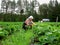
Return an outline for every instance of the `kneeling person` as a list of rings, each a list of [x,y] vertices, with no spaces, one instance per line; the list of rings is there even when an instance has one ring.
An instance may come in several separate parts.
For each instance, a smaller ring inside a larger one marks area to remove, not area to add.
[[[26,29],[24,30],[28,29],[29,26],[31,30],[32,28],[33,23],[34,24],[33,20],[33,16],[31,16],[27,18],[23,24],[23,29]]]

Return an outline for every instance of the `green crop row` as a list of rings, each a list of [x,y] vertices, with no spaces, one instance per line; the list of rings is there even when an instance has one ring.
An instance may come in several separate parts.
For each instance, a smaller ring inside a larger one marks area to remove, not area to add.
[[[2,26],[1,27],[3,28],[0,28],[0,33],[2,37],[4,34],[4,38],[6,35],[7,38],[6,39],[1,41],[2,45],[34,45],[32,44],[37,45],[60,45],[60,23],[51,22],[47,22],[39,23],[41,22],[36,22],[36,25],[32,27],[34,28],[30,29],[26,30],[26,31],[21,28],[22,26],[22,22],[8,22],[10,23],[6,22],[4,23],[0,23]],[[12,34],[11,36],[7,36],[11,34]],[[2,30],[3,33],[1,33]],[[15,32],[15,33],[14,34],[14,32]]]
[[[35,44],[38,43],[37,45],[60,45],[60,24],[58,23],[37,23],[39,24],[32,28],[35,30],[33,30],[35,37],[34,38],[34,42]]]
[[[0,40],[10,35],[13,33],[20,30],[21,27],[21,25],[20,25],[21,23],[18,25],[18,23],[8,23],[8,22],[2,23],[0,22]],[[20,26],[19,25],[20,25]]]

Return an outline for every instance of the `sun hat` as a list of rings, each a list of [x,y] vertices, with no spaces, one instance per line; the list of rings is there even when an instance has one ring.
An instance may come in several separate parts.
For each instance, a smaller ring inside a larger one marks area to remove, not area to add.
[[[29,16],[28,18],[31,19],[29,18],[33,19],[33,16]]]

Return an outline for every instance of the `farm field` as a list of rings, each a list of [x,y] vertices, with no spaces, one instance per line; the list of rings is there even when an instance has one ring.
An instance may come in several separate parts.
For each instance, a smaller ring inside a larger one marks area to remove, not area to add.
[[[60,22],[56,23],[58,22],[41,22],[43,23],[39,22],[36,22],[37,25],[34,25],[32,29],[29,29],[25,31],[26,30],[22,29],[22,26],[23,22],[0,22],[0,45],[60,45]]]

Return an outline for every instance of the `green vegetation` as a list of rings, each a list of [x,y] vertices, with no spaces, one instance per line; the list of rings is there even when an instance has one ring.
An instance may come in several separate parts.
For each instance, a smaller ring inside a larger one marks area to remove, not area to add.
[[[43,23],[38,22],[35,24],[38,24],[32,27],[34,28],[30,29],[29,29],[26,31],[22,29],[22,22],[0,22],[0,44],[3,45],[32,45],[30,44],[39,45],[60,45],[60,23],[55,22],[57,23],[53,22],[41,22]],[[2,39],[2,37],[3,37],[3,38]]]

